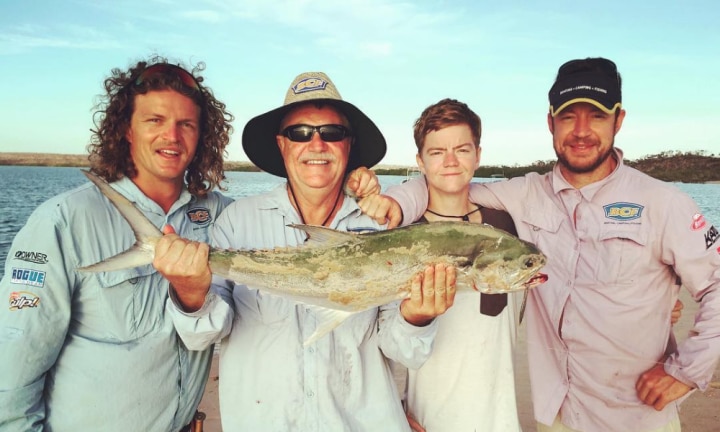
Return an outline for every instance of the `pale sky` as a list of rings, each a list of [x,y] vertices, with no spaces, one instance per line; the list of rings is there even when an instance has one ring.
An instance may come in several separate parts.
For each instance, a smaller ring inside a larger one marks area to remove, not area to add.
[[[555,159],[546,122],[547,94],[559,66],[569,59],[600,56],[615,60],[623,77],[623,104],[628,116],[615,142],[631,160],[668,150],[720,152],[720,2],[713,0],[604,1],[596,2],[563,1],[545,2],[524,1],[258,0],[62,0],[0,0],[0,152],[85,153],[92,125],[92,107],[102,90],[102,82],[113,67],[125,68],[156,53],[188,66],[200,61],[206,62],[205,83],[236,117],[228,160],[247,161],[240,142],[244,125],[250,118],[281,105],[290,81],[302,71],[324,70],[337,86],[343,98],[359,107],[381,128],[389,145],[383,164],[415,165],[412,124],[425,107],[447,96],[467,103],[483,119],[482,165],[515,165]]]

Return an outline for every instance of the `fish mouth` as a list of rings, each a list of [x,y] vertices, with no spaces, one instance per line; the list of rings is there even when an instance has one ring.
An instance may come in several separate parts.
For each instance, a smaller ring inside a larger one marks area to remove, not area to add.
[[[469,285],[473,290],[481,293],[490,294],[504,293],[522,290],[528,290],[536,287],[544,283],[548,280],[548,275],[543,273],[537,273],[524,283],[509,286],[505,288],[498,288],[497,285],[492,285],[485,283],[478,283],[474,281]]]
[[[527,289],[530,289],[535,287],[544,283],[548,280],[548,275],[543,273],[538,273],[535,275],[529,280],[524,284]]]

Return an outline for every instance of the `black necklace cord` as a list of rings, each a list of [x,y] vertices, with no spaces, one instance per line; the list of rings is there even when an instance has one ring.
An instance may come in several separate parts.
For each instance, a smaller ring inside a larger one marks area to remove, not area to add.
[[[428,208],[426,211],[432,214],[440,217],[449,218],[455,218],[463,220],[461,221],[469,222],[469,216],[472,214],[477,212],[481,210],[481,209],[482,208],[478,207],[476,209],[469,212],[463,215],[446,215],[435,212]]]
[[[301,220],[301,223],[304,224],[306,223],[302,212],[299,204],[295,196],[294,191],[289,181],[287,184],[290,191],[293,201],[294,201]],[[326,218],[321,225],[326,226],[336,208],[340,198],[343,194],[343,190],[341,187],[337,196],[334,204]]]

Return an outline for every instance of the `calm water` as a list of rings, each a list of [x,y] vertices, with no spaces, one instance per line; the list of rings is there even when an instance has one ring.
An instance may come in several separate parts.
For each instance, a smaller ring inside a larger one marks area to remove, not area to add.
[[[4,274],[4,265],[8,249],[17,231],[22,227],[29,216],[38,205],[54,195],[77,186],[87,181],[78,168],[0,166],[0,182],[6,195],[4,210],[0,214],[0,276]],[[264,192],[283,182],[283,179],[264,173],[228,172],[227,194],[235,198]],[[695,199],[707,219],[716,224],[720,224],[720,184],[678,184],[677,186]],[[401,183],[405,176],[380,176],[380,182],[385,187]]]

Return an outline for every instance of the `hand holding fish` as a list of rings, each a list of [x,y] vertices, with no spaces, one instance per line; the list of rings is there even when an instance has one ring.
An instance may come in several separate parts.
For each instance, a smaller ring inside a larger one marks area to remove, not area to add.
[[[410,411],[406,412],[406,417],[407,419],[412,432],[426,432],[425,428],[415,419],[413,414]]]
[[[423,273],[414,276],[412,280],[410,297],[402,302],[400,308],[401,313],[407,322],[416,326],[424,326],[428,324],[436,317],[444,313],[453,304],[456,291],[456,268],[445,264],[437,264],[426,267]]]
[[[364,213],[372,218],[377,222],[381,224],[388,223],[387,229],[391,229],[396,227],[402,222],[402,211],[398,203],[393,199],[387,196],[375,194],[367,196],[358,201],[358,205]]]
[[[681,300],[677,299],[675,304],[671,312],[671,325],[675,325],[680,319],[682,315],[682,310],[684,307],[684,305]]]
[[[208,261],[209,246],[205,243],[194,242],[184,238],[179,237],[171,226],[167,225],[163,228],[164,237],[160,238],[156,246],[153,266],[167,279],[177,295],[177,298],[184,310],[188,312],[195,311],[201,308],[204,302],[211,283],[211,274]]]
[[[692,388],[665,372],[664,368],[664,364],[660,363],[655,366],[641,375],[637,382],[636,387],[638,398],[647,405],[652,406],[658,411],[661,411],[667,404],[680,398],[689,392]]]

